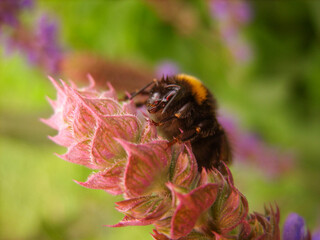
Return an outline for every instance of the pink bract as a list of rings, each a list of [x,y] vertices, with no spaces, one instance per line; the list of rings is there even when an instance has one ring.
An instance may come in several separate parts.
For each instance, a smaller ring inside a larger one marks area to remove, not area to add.
[[[248,204],[246,199],[234,185],[231,173],[227,166],[223,166],[220,170],[214,169],[207,171],[198,172],[197,164],[189,143],[173,145],[169,147],[168,141],[158,136],[155,126],[137,109],[132,101],[123,102],[118,101],[116,93],[110,85],[108,91],[99,91],[95,89],[94,80],[90,78],[91,83],[89,87],[80,89],[71,82],[71,87],[62,81],[59,85],[52,77],[51,80],[57,91],[57,101],[48,99],[55,113],[48,119],[42,121],[58,131],[57,135],[51,138],[54,142],[67,148],[67,153],[58,156],[70,162],[82,165],[95,170],[85,182],[76,182],[84,187],[103,190],[111,194],[123,196],[124,200],[116,203],[116,209],[124,214],[124,219],[112,227],[117,227],[154,224],[155,228],[153,235],[154,239],[234,239],[240,235],[249,240],[251,236],[270,236],[270,240],[276,240],[278,235],[278,210],[275,214],[272,207],[266,212],[266,216],[261,214],[248,215]],[[257,224],[261,224],[264,228],[257,228]]]

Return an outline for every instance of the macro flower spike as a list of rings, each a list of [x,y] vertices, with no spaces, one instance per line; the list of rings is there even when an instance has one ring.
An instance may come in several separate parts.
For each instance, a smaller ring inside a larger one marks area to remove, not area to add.
[[[58,131],[57,135],[49,138],[56,143],[67,148],[67,153],[58,156],[68,161],[85,166],[95,171],[84,182],[74,181],[82,186],[89,188],[103,190],[114,195],[122,195],[124,199],[116,204],[116,209],[125,215],[123,219],[111,227],[120,227],[153,224],[155,228],[152,238],[161,240],[168,239],[252,239],[256,236],[271,236],[263,239],[279,240],[278,222],[278,209],[275,213],[272,207],[266,211],[265,215],[259,214],[248,215],[248,204],[246,199],[234,185],[232,175],[227,166],[223,165],[221,169],[203,170],[199,172],[196,160],[189,143],[177,144],[170,146],[168,141],[158,136],[155,125],[147,119],[147,115],[137,108],[132,101],[124,102],[119,102],[115,91],[111,85],[107,91],[96,91],[93,79],[89,77],[91,83],[89,87],[80,89],[72,82],[70,86],[62,81],[59,85],[54,79],[50,78],[57,91],[57,101],[48,99],[55,113],[48,119],[42,121]]]

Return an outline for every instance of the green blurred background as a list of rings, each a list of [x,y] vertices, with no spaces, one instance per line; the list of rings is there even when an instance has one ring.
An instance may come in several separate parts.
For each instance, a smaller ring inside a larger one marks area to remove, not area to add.
[[[305,218],[309,227],[313,229],[320,226],[320,54],[320,1],[260,1],[248,2],[251,9],[250,19],[243,25],[234,23],[247,47],[251,49],[248,54],[239,58],[233,56],[224,38],[220,37],[221,27],[231,27],[219,24],[220,19],[211,17],[208,1],[173,1],[162,4],[149,0],[117,0],[101,1],[72,0],[64,1],[42,0],[35,3],[34,9],[23,12],[22,20],[28,25],[43,12],[55,18],[60,25],[59,41],[66,53],[84,52],[96,54],[110,61],[139,65],[152,74],[161,62],[169,60],[178,65],[181,71],[199,77],[214,92],[221,108],[234,115],[244,128],[260,135],[268,144],[292,151],[295,157],[295,164],[290,170],[273,177],[266,177],[263,166],[257,167],[238,164],[232,167],[236,185],[249,201],[250,212],[257,211],[262,212],[264,204],[276,201],[280,208],[282,224],[288,212],[296,212]],[[55,131],[41,123],[38,119],[49,117],[52,111],[45,97],[55,98],[55,91],[47,78],[48,72],[29,64],[23,55],[16,51],[7,55],[4,47],[0,47],[0,239],[149,239],[152,226],[142,227],[110,228],[103,226],[117,223],[122,217],[114,208],[114,202],[121,200],[102,191],[83,188],[71,180],[84,181],[90,173],[89,169],[66,162],[57,157],[52,153],[64,153],[65,149],[48,140],[46,135],[55,135]],[[77,63],[69,63],[74,69],[81,68]],[[70,77],[61,73],[56,76]]]

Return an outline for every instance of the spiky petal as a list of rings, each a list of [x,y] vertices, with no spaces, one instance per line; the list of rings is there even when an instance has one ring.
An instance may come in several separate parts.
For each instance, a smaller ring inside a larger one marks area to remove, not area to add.
[[[57,101],[50,101],[55,113],[48,119],[42,121],[58,131],[58,134],[50,139],[61,145],[67,147],[67,153],[58,156],[71,162],[96,170],[86,181],[77,183],[87,188],[100,189],[116,195],[123,194],[124,200],[116,203],[116,209],[125,215],[123,219],[112,227],[143,225],[153,224],[156,229],[152,237],[159,240],[172,239],[188,240],[203,239],[237,239],[250,240],[254,237],[273,236],[265,239],[277,240],[279,235],[279,219],[278,210],[266,209],[265,215],[255,213],[247,218],[248,206],[246,199],[235,186],[230,170],[224,164],[220,169],[204,170],[199,174],[196,161],[189,143],[170,146],[167,141],[158,137],[155,126],[143,117],[145,113],[139,113],[132,102],[121,103],[117,101],[116,95],[111,85],[109,91],[99,92],[94,89],[94,82],[91,77],[91,86],[79,90],[74,83],[70,86],[62,81],[59,85],[55,80],[51,79],[58,92]]]
[[[217,184],[208,183],[197,188],[185,194],[181,193],[177,187],[172,184],[168,184],[168,186],[172,192],[173,197],[177,200],[177,205],[176,209],[172,218],[171,239],[177,239],[187,235],[192,231],[201,215],[215,202],[217,196],[218,188]]]
[[[128,157],[128,161],[125,172],[124,185],[125,183],[126,194],[131,197],[135,197],[142,196],[149,194],[156,193],[160,190],[161,191],[168,175],[169,160],[171,159],[171,154],[170,150],[167,146],[167,141],[161,140],[155,141],[143,144],[134,144],[118,139],[122,146],[126,150]]]
[[[125,157],[125,153],[120,143],[114,138],[121,138],[128,141],[135,141],[139,138],[141,125],[140,120],[134,115],[125,113],[121,105],[113,99],[113,90],[100,93],[93,89],[94,85],[88,88],[77,90],[69,86],[62,81],[60,86],[54,79],[50,79],[58,91],[57,101],[50,101],[55,111],[51,118],[42,121],[50,126],[58,130],[58,134],[50,139],[57,143],[68,148],[67,154],[59,155],[66,160],[74,163],[83,165],[92,169],[102,169],[111,168],[116,161]]]
[[[251,214],[246,220],[242,223],[239,235],[239,239],[246,240],[253,240],[257,239],[270,240],[280,240],[279,219],[279,210],[277,206],[275,210],[270,204],[269,208],[265,207],[265,215],[258,213]]]

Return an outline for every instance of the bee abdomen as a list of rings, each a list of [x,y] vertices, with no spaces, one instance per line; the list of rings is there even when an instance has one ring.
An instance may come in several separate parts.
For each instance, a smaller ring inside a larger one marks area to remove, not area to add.
[[[226,134],[222,131],[221,134],[217,134],[202,138],[197,139],[191,142],[192,150],[194,154],[197,161],[198,166],[198,170],[201,171],[203,167],[209,170],[213,168],[218,168],[221,162],[230,163],[232,158],[231,153],[230,146]]]

